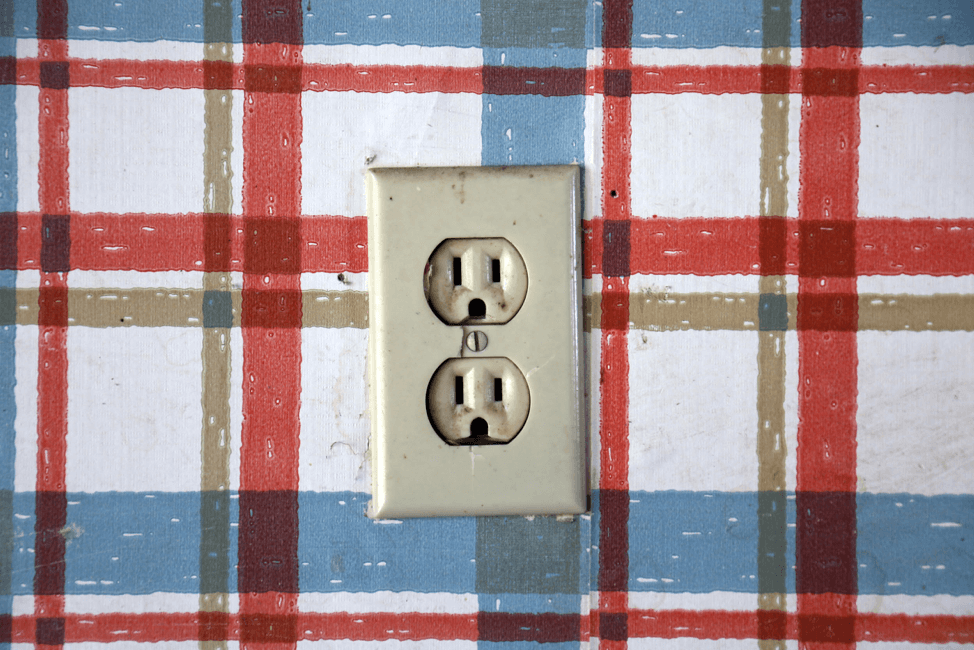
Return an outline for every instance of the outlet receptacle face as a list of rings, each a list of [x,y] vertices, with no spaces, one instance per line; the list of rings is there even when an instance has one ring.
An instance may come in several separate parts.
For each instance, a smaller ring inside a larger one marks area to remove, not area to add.
[[[435,430],[448,444],[459,445],[507,444],[519,433],[527,419],[530,408],[530,392],[523,374],[510,359],[499,357],[468,358],[447,359],[434,373],[427,391],[427,411]]]
[[[509,322],[519,310],[525,299],[528,283],[527,271],[522,257],[510,242],[502,238],[475,238],[471,239],[446,239],[434,250],[424,273],[424,285],[428,303],[436,315],[444,322],[451,325],[468,324],[472,325],[503,324]]]
[[[369,354],[373,497],[368,514],[378,518],[448,515],[520,515],[577,514],[587,510],[584,434],[581,427],[580,218],[579,167],[551,167],[370,169],[367,173],[370,325]]]

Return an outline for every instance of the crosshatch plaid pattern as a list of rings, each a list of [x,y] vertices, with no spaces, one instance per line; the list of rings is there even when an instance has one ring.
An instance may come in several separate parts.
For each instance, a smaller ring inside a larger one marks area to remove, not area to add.
[[[752,648],[944,647],[974,643],[974,487],[970,436],[974,399],[974,11],[966,0],[748,0],[732,3],[625,0],[462,0],[452,3],[185,0],[151,4],[85,0],[4,0],[0,10],[0,648],[13,647],[247,647],[454,647]],[[576,518],[467,518],[375,522],[368,520],[367,251],[363,179],[366,166],[556,164],[583,164],[587,405],[592,464],[592,514]]]

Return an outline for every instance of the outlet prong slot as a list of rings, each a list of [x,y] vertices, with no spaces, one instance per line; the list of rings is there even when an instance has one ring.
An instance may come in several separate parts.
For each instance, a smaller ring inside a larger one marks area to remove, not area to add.
[[[456,376],[455,381],[455,402],[457,406],[463,405],[464,401],[464,379],[462,375],[460,376]]]
[[[468,303],[468,314],[471,319],[480,319],[485,317],[486,313],[486,305],[484,301],[478,298],[475,298]]]
[[[493,283],[501,283],[501,263],[500,259],[493,258],[495,259],[491,259],[491,278]]]
[[[498,377],[494,379],[493,385],[494,399],[495,402],[503,402],[503,379]]]
[[[454,286],[462,286],[462,257],[453,257],[453,282]]]

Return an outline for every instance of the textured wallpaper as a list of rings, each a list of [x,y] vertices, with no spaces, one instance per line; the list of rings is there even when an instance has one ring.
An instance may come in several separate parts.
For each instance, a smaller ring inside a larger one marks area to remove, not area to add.
[[[0,0],[0,648],[470,648],[884,648],[940,648],[974,643],[974,7],[969,0],[194,0]],[[590,444],[591,510],[584,516],[369,520],[364,514],[369,495],[367,247],[364,174],[369,166],[549,164],[581,164],[584,189],[586,435]]]

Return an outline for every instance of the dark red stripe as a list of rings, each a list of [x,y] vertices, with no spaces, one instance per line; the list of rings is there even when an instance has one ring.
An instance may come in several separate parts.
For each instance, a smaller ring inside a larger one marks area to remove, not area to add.
[[[0,616],[0,643],[8,644],[12,642],[13,632],[13,616],[9,613],[2,613]]]
[[[10,56],[0,57],[0,85],[12,85],[17,83],[17,58]]]
[[[291,65],[261,65],[257,64],[244,67],[245,90],[249,92],[270,93],[287,93],[291,94],[300,93],[302,89],[301,78],[301,68]]]
[[[580,635],[580,614],[486,612],[480,611],[477,616],[478,640],[489,642],[528,642],[545,643],[578,642]]]
[[[62,40],[67,38],[68,18],[68,0],[37,0],[37,38],[48,40]]]
[[[279,87],[278,92],[296,92],[295,83],[304,91],[388,93],[393,92],[417,92],[563,95],[600,94],[619,96],[620,79],[631,94],[710,94],[803,93],[810,96],[835,94],[829,81],[834,70],[824,67],[809,70],[779,65],[729,66],[633,66],[621,78],[616,69],[542,68],[420,66],[329,64],[306,64],[298,68],[300,78],[286,72],[287,84]],[[148,89],[245,89],[249,74],[246,65],[215,61],[187,61],[104,59],[68,59],[63,77],[74,87],[134,87]],[[854,82],[846,70],[839,88],[846,94],[912,93],[917,94],[974,93],[974,66],[949,65],[901,66],[866,66],[859,69]],[[12,84],[42,86],[40,59],[0,57],[0,85]],[[267,81],[265,70],[263,90],[275,90],[275,84]]]
[[[227,272],[232,270],[232,219],[231,215],[215,214],[208,214],[204,215],[194,215],[186,219],[197,219],[203,221],[203,270],[209,272]],[[140,252],[145,248],[139,247]],[[148,232],[141,229],[140,232]]]
[[[17,212],[7,212],[5,213],[0,213],[0,270],[14,270],[18,268],[18,241],[19,237],[18,216]]]
[[[483,71],[483,94],[508,95],[572,96],[585,94],[586,70],[581,68],[533,68],[484,66]]]
[[[59,90],[67,90],[70,86],[69,64],[65,61],[41,61],[39,72],[39,84],[41,88],[47,88]]]
[[[40,268],[43,273],[67,273],[70,269],[71,240],[70,225],[71,220],[69,215],[50,215],[44,214],[41,221],[41,237]]]

